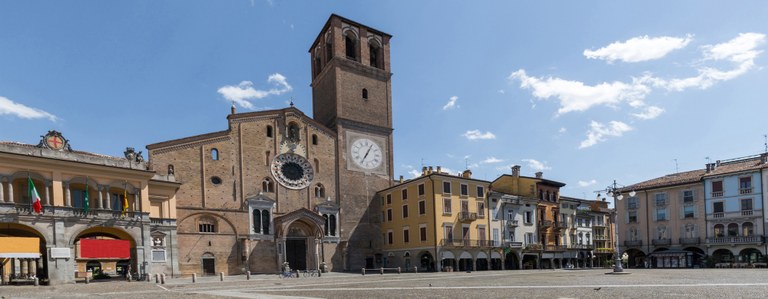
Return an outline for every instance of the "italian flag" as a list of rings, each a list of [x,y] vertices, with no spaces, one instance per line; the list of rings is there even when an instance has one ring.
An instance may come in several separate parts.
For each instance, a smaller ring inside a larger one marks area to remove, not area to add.
[[[29,195],[31,199],[33,208],[36,213],[40,214],[42,210],[42,207],[40,197],[37,191],[31,178],[28,178],[28,189]]]

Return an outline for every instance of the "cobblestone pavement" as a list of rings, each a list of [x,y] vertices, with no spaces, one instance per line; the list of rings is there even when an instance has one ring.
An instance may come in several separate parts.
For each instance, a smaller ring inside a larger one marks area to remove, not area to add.
[[[768,298],[768,269],[683,269],[675,270],[645,269],[628,269],[629,275],[606,275],[610,270],[601,269],[596,270],[551,270],[487,271],[467,273],[370,274],[365,276],[348,273],[328,273],[319,278],[292,278],[280,279],[275,275],[255,275],[247,282],[244,276],[225,277],[222,283],[218,277],[203,277],[193,284],[190,278],[169,279],[164,285],[147,282],[135,282],[113,281],[55,286],[0,286],[0,298],[79,298],[88,297],[111,298],[285,298],[510,298]]]

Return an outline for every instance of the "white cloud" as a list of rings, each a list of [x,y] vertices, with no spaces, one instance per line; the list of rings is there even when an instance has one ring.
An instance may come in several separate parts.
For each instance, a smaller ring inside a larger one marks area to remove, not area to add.
[[[644,120],[648,120],[653,119],[657,117],[666,110],[659,107],[653,106],[649,106],[643,111],[639,113],[632,113],[631,115],[640,119]]]
[[[610,121],[607,126],[604,124],[592,121],[590,125],[590,128],[587,132],[587,139],[583,140],[578,148],[585,148],[590,147],[600,142],[605,141],[607,136],[614,137],[621,137],[623,133],[633,130],[630,126],[622,122],[616,121]]]
[[[467,164],[467,168],[471,169],[478,168],[480,165],[477,163],[473,163],[468,165]]]
[[[596,105],[603,105],[614,106],[623,101],[635,101],[642,100],[645,96],[651,92],[650,88],[635,80],[630,84],[616,81],[609,83],[605,82],[592,86],[586,85],[582,82],[566,80],[558,78],[540,78],[528,76],[525,71],[521,69],[511,74],[507,79],[511,81],[516,80],[521,80],[520,88],[532,89],[533,96],[543,100],[552,97],[558,98],[560,102],[560,107],[556,113],[559,115],[575,111],[584,111]]]
[[[751,70],[755,67],[755,60],[763,51],[757,49],[764,44],[766,40],[766,35],[759,33],[743,33],[733,39],[724,43],[713,45],[702,46],[704,61],[726,61],[735,64],[735,68],[728,70],[722,70],[712,67],[706,66],[698,68],[698,75],[692,77],[667,79],[658,78],[647,75],[641,78],[640,82],[652,84],[654,87],[661,88],[673,91],[683,91],[689,88],[693,88],[706,89],[721,81],[728,81],[744,74]]]
[[[578,183],[579,186],[582,187],[588,187],[596,184],[598,182],[594,179],[587,181],[583,181],[579,180]]]
[[[445,110],[457,108],[459,108],[459,107],[456,103],[458,99],[458,96],[452,96],[451,98],[450,96],[448,103],[445,104],[442,109]]]
[[[58,118],[54,115],[40,109],[29,107],[19,103],[16,103],[7,98],[0,96],[0,115],[13,115],[20,118],[29,119],[47,118],[48,119],[55,122]]]
[[[552,168],[547,165],[547,162],[541,162],[534,159],[522,159],[521,161],[528,163],[528,167],[534,170],[539,171],[548,170]]]
[[[558,133],[562,134],[567,132],[567,129],[565,127],[561,127],[558,131]]]
[[[590,59],[596,59],[605,60],[611,63],[617,60],[625,62],[639,62],[659,59],[662,58],[671,52],[686,47],[693,39],[692,34],[682,38],[665,36],[659,37],[650,37],[646,35],[632,38],[623,42],[614,42],[605,47],[595,50],[584,50],[583,55]]]
[[[491,156],[480,162],[480,163],[484,164],[488,164],[504,162],[506,160],[496,158],[496,157]]]
[[[505,94],[505,90],[504,89],[500,89],[499,91],[498,89],[498,93],[503,94]]]
[[[415,178],[421,176],[422,174],[422,172],[415,169],[412,169],[408,171],[408,175],[409,173],[411,176],[411,178]]]
[[[264,98],[273,95],[279,95],[291,91],[292,87],[288,83],[285,77],[278,73],[276,73],[269,76],[267,81],[275,86],[273,88],[266,90],[258,90],[253,87],[253,82],[249,81],[243,81],[236,86],[228,85],[222,87],[217,90],[224,98],[237,104],[244,108],[250,109],[254,109],[254,105],[250,101]]]
[[[472,130],[465,132],[462,136],[466,137],[469,140],[480,140],[495,139],[496,137],[493,133],[489,132],[482,133],[480,130]]]

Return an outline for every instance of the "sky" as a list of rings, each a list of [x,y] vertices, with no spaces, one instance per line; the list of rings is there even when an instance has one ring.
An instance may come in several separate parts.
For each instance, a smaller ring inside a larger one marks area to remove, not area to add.
[[[470,168],[475,178],[490,180],[510,172],[511,165],[522,165],[522,175],[532,176],[541,170],[545,178],[565,183],[561,195],[593,200],[595,192],[613,183],[629,185],[674,172],[703,168],[706,162],[758,154],[766,150],[768,74],[765,68],[768,27],[768,5],[760,1],[349,1],[281,0],[175,1],[32,1],[0,1],[0,140],[36,144],[48,130],[60,130],[74,149],[121,157],[126,146],[145,151],[148,144],[227,129],[229,106],[235,101],[239,112],[286,108],[290,100],[307,115],[312,116],[309,47],[332,12],[392,35],[391,52],[395,176],[415,177],[423,166],[439,166],[453,174]]]

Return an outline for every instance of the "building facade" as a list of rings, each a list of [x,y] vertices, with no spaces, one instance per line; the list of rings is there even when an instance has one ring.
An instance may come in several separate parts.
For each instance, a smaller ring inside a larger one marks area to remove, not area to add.
[[[375,267],[381,261],[376,256],[381,245],[377,216],[378,208],[371,205],[375,192],[392,186],[392,121],[389,46],[390,35],[333,14],[323,27],[309,50],[312,76],[313,118],[309,117],[294,107],[258,112],[236,113],[234,107],[227,117],[227,130],[147,145],[152,168],[161,174],[173,173],[182,184],[178,194],[178,218],[181,273],[210,275],[221,272],[228,274],[277,272],[287,262],[292,269],[325,269],[335,271]]]
[[[129,273],[139,278],[149,273],[167,273],[171,275],[179,273],[177,244],[175,192],[179,187],[172,176],[161,176],[149,170],[140,153],[135,153],[132,148],[126,149],[125,158],[113,157],[72,150],[68,140],[59,132],[49,131],[37,145],[8,142],[0,142],[0,240],[0,275],[3,283],[23,283],[37,277],[42,283],[54,285],[73,282],[89,273],[95,277],[123,276]],[[40,198],[42,209],[38,212],[34,210],[33,198]]]
[[[419,271],[463,271],[501,269],[502,265],[500,246],[490,237],[487,201],[487,193],[489,182],[472,178],[469,170],[459,174],[450,174],[442,172],[440,167],[435,168],[423,168],[422,175],[378,192],[381,210],[381,229],[383,266],[410,269],[417,266]]]

